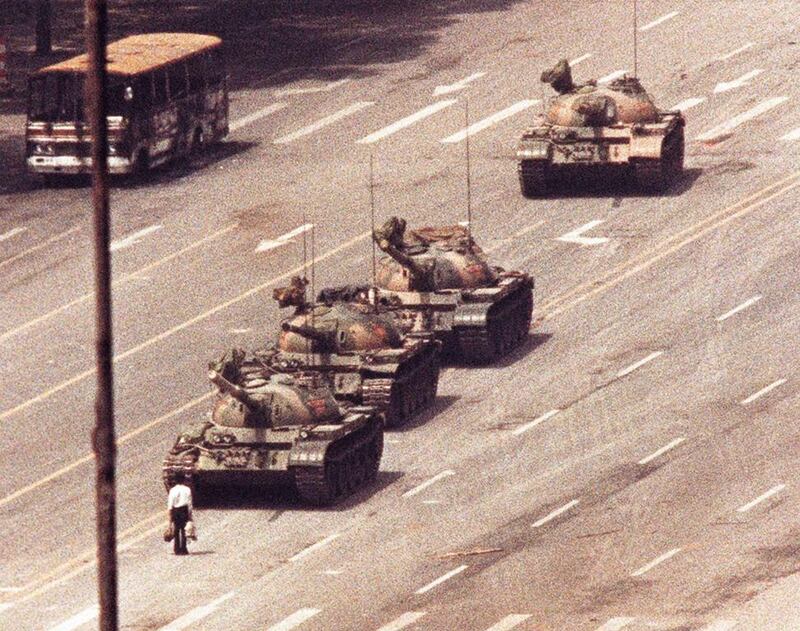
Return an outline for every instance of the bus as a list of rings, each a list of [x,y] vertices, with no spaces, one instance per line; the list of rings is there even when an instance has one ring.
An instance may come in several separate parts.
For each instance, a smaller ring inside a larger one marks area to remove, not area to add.
[[[171,159],[185,157],[203,150],[207,144],[218,141],[228,134],[228,95],[221,40],[216,36],[185,33],[153,33],[130,36],[109,44],[107,48],[107,73],[108,171],[113,174],[142,173]],[[29,79],[26,137],[26,162],[30,171],[47,177],[89,173],[91,168],[91,135],[85,119],[84,104],[84,79],[88,64],[88,55],[80,55],[36,71]]]

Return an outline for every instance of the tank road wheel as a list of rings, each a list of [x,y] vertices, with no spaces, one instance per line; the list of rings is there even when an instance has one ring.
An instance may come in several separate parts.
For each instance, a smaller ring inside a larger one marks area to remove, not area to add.
[[[382,455],[383,447],[383,432],[378,432],[367,445],[366,481],[367,482],[373,481],[377,476]]]
[[[684,133],[683,127],[679,127],[664,139],[662,146],[662,154],[660,159],[639,159],[634,162],[634,172],[637,184],[641,189],[650,192],[664,192],[674,180],[680,176],[683,170],[685,148]]]
[[[520,162],[518,169],[521,192],[524,197],[529,198],[542,197],[546,195],[548,187],[547,183],[549,172],[549,165],[546,161],[536,160],[524,160]]]

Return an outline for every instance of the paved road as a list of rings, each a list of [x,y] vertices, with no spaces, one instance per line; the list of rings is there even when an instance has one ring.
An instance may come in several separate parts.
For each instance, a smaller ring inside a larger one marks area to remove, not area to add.
[[[632,67],[628,4],[575,1],[558,14],[532,2],[467,2],[375,9],[374,23],[319,52],[312,67],[294,66],[275,82],[247,84],[244,68],[234,68],[231,138],[201,166],[164,170],[149,185],[119,186],[113,193],[121,608],[125,629],[480,630],[790,629],[800,624],[796,608],[798,553],[798,363],[793,343],[800,329],[797,290],[800,114],[797,83],[788,80],[797,64],[796,2],[640,1],[639,73],[662,107],[682,106],[688,119],[687,176],[663,197],[600,184],[534,201],[520,197],[512,158],[514,139],[542,97],[537,74],[561,55],[577,61],[576,77],[604,77]],[[301,240],[280,238],[309,221],[316,227],[317,285],[365,280],[370,275],[368,157],[375,155],[377,217],[400,213],[412,224],[458,222],[466,217],[463,127],[469,98],[474,233],[499,264],[536,274],[536,322],[528,345],[495,367],[445,370],[436,409],[389,435],[378,483],[333,510],[307,510],[288,495],[198,511],[199,541],[188,558],[175,559],[160,540],[164,516],[159,463],[181,425],[205,413],[210,396],[202,368],[210,357],[233,345],[257,345],[274,334],[279,313],[269,294],[303,264]],[[93,419],[91,267],[87,194],[84,188],[44,189],[20,174],[0,203],[0,529],[3,533],[0,628],[64,630],[95,626],[92,467],[88,438]],[[3,133],[18,133],[22,120],[16,114],[2,119]],[[325,21],[302,13],[294,17],[311,30]],[[414,22],[425,23],[425,36],[409,45]],[[404,54],[387,55],[395,36]]]

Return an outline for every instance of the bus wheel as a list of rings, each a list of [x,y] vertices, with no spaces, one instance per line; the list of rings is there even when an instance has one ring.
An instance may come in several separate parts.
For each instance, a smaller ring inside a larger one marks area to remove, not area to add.
[[[192,141],[191,150],[190,150],[192,154],[197,155],[203,152],[206,148],[205,137],[203,129],[198,127],[194,132]]]
[[[149,169],[149,155],[147,149],[142,149],[137,153],[134,163],[133,172],[134,178],[139,179],[145,176],[145,175]]]

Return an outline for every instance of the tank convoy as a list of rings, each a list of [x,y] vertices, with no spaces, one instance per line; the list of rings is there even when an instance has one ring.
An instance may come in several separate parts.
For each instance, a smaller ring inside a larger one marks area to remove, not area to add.
[[[227,365],[228,375],[235,383],[212,368],[207,375],[217,391],[210,419],[195,424],[182,431],[163,462],[162,476],[166,489],[170,488],[177,474],[183,474],[193,488],[196,502],[202,502],[215,487],[247,487],[267,490],[275,486],[295,487],[302,501],[317,505],[330,505],[358,490],[376,477],[383,451],[383,416],[373,408],[364,406],[342,406],[314,374],[272,375],[266,378],[260,373],[242,372],[234,376]]]
[[[521,192],[526,198],[546,195],[553,176],[558,169],[578,174],[604,167],[629,168],[639,188],[650,191],[662,191],[682,173],[684,158],[684,119],[680,111],[660,111],[637,78],[626,75],[600,87],[593,80],[583,84],[574,84],[568,60],[562,59],[550,70],[541,74],[541,82],[550,84],[559,95],[550,103],[548,111],[523,132],[516,151]]]
[[[432,334],[443,343],[445,353],[458,356],[468,363],[487,363],[503,355],[527,339],[532,316],[534,279],[524,272],[508,271],[490,265],[483,251],[475,242],[467,229],[459,225],[415,229],[406,234],[406,221],[393,216],[380,228],[373,230],[373,240],[386,255],[378,262],[374,288],[363,286],[360,296],[368,295],[367,302],[378,305],[380,311],[393,313],[405,332],[424,331]]]

